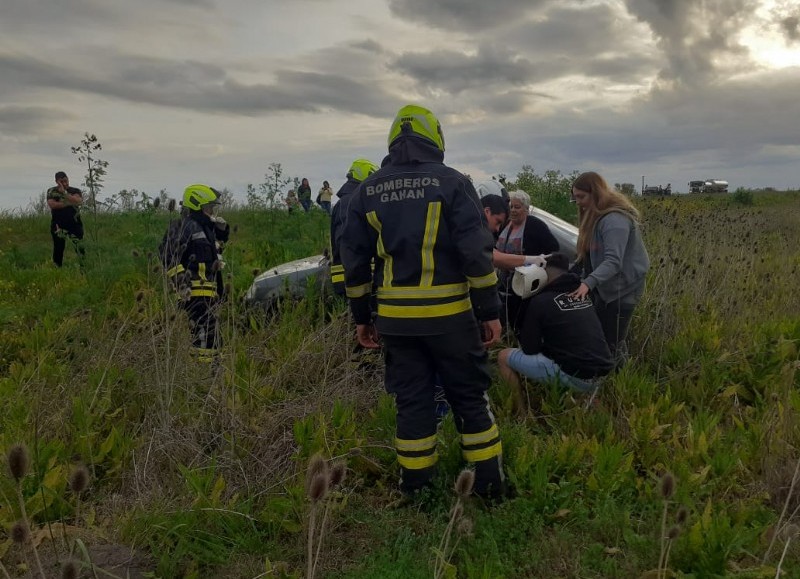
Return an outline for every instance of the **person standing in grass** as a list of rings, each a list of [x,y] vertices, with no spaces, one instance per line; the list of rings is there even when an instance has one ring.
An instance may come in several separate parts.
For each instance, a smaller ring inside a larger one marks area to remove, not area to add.
[[[215,214],[220,195],[217,190],[201,183],[186,187],[183,197],[183,215],[180,221],[172,221],[159,246],[159,252],[166,274],[181,293],[182,303],[189,316],[192,336],[192,347],[199,362],[209,363],[214,361],[221,344],[217,327],[217,305],[221,297],[221,270],[224,264],[218,251],[218,242],[226,242],[229,238],[229,225]]]
[[[626,337],[634,310],[644,291],[646,276],[650,264],[648,255],[641,236],[638,211],[627,197],[611,189],[603,177],[595,172],[584,172],[573,181],[572,194],[578,209],[579,229],[576,270],[581,273],[582,283],[569,295],[577,300],[591,295],[609,347],[618,365],[624,364],[628,355]]]
[[[518,412],[526,407],[520,375],[539,382],[555,380],[578,392],[592,392],[597,386],[590,380],[607,375],[613,368],[613,361],[592,301],[587,297],[579,299],[569,296],[582,284],[578,274],[568,272],[569,260],[565,254],[555,253],[548,257],[544,267],[533,265],[518,267],[515,274],[518,278],[512,285],[521,298],[528,302],[518,336],[521,348],[506,348],[497,355],[500,374],[512,387]]]
[[[352,194],[365,179],[379,168],[369,160],[360,158],[353,161],[346,175],[346,181],[336,194],[339,200],[332,210],[330,229],[331,261],[330,266],[331,281],[334,293],[342,297],[345,297],[345,282],[344,267],[341,262],[341,235],[347,206]]]
[[[51,223],[50,230],[53,243],[52,260],[57,267],[62,267],[63,257],[67,238],[71,241],[81,262],[85,252],[81,242],[84,235],[83,225],[81,219],[79,209],[83,202],[81,189],[69,186],[69,179],[64,171],[58,171],[55,175],[56,186],[50,188],[47,192],[47,204],[51,211]]]
[[[303,178],[300,185],[297,189],[297,195],[300,203],[305,211],[308,212],[311,207],[311,188],[309,182],[307,178]]]
[[[500,340],[501,330],[495,272],[491,262],[493,242],[477,193],[467,177],[443,163],[445,146],[439,121],[427,108],[409,104],[399,110],[388,135],[389,152],[380,169],[365,179],[348,204],[341,244],[347,295],[356,324],[358,343],[367,348],[379,348],[378,331],[385,347],[385,387],[396,399],[396,449],[401,471],[400,491],[411,496],[431,484],[438,460],[434,394],[438,374],[455,418],[464,458],[475,465],[475,494],[499,500],[505,492],[500,435],[486,393],[491,383],[486,349]],[[370,299],[373,287],[377,287],[377,317],[373,326]]]
[[[316,199],[317,202],[324,211],[329,215],[331,214],[331,204],[333,192],[328,181],[327,180],[323,182],[323,186],[320,190]]]

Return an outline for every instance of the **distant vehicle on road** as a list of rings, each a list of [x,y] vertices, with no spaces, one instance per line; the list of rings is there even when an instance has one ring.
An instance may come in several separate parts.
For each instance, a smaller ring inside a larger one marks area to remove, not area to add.
[[[698,180],[693,180],[688,183],[690,193],[727,193],[729,185],[727,181],[716,179],[707,179],[702,181]]]
[[[652,186],[646,185],[643,190],[642,194],[645,196],[656,195],[671,195],[672,191],[671,184],[667,184],[667,186],[663,187],[660,185],[656,186]]]

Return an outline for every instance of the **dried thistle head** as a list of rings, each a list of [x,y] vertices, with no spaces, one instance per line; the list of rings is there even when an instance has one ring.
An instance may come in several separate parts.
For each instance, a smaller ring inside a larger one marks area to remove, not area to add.
[[[152,203],[152,207],[155,209],[159,208],[161,201],[162,200],[158,197],[155,197]]]
[[[676,514],[676,521],[678,525],[684,525],[688,519],[689,513],[688,509],[684,506],[681,506],[678,510]]]
[[[330,483],[333,488],[337,487],[341,485],[346,478],[347,468],[346,463],[342,461],[337,461],[332,467],[330,473]]]
[[[455,485],[455,490],[458,495],[463,498],[468,497],[472,492],[475,479],[475,475],[474,471],[467,469],[462,470],[457,479]]]
[[[255,268],[252,271],[253,278],[258,276],[260,272],[259,269]]]
[[[174,199],[170,199],[168,203],[168,204],[167,208],[169,212],[174,212],[176,208],[176,200]]]
[[[312,480],[308,490],[308,495],[312,502],[315,503],[325,497],[329,488],[329,478],[326,471],[326,473],[321,472],[316,474]]]
[[[22,544],[27,543],[30,537],[30,532],[28,526],[26,522],[22,520],[15,522],[11,528],[10,533],[12,539],[15,543]]]
[[[25,445],[20,443],[14,445],[9,449],[7,457],[9,470],[13,478],[18,482],[27,475],[30,467],[30,458],[28,450]]]
[[[681,531],[680,527],[676,525],[677,526],[673,526],[668,530],[667,534],[667,538],[670,540],[674,540],[679,536]]]
[[[457,530],[460,536],[472,536],[474,529],[474,524],[471,518],[466,517],[462,517],[459,521],[457,526]]]
[[[90,476],[88,469],[84,465],[80,465],[73,470],[69,479],[69,488],[74,494],[79,495],[84,491],[85,491],[89,484]]]
[[[359,447],[353,447],[348,450],[348,454],[351,456],[360,456],[363,452],[361,448]]]
[[[140,257],[140,253],[139,250],[135,249],[134,248],[131,252],[132,257],[136,258]]]
[[[317,475],[323,475],[327,480],[329,477],[329,470],[327,460],[319,453],[315,453],[309,460],[306,477],[307,485],[309,488]]]
[[[137,302],[141,302],[144,298],[144,292],[143,290],[139,290],[136,294],[135,297],[135,301]]]
[[[784,527],[781,531],[781,536],[782,534],[784,540],[791,540],[797,537],[800,532],[800,528],[795,524],[789,524]]]
[[[663,476],[660,482],[659,491],[663,499],[667,500],[671,498],[675,491],[675,478],[670,472],[666,472]]]
[[[79,567],[78,563],[74,560],[70,559],[64,563],[62,570],[61,579],[78,579],[79,575]]]

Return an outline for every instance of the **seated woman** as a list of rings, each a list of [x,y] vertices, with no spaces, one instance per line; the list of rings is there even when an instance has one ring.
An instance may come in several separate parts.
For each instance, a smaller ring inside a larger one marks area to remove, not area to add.
[[[511,291],[510,282],[514,267],[526,264],[541,262],[540,256],[558,251],[559,247],[558,242],[544,222],[529,214],[530,198],[526,192],[519,190],[509,192],[509,222],[499,235],[493,256],[493,263],[499,270],[499,293],[504,306],[504,326],[517,330],[518,321],[522,314],[520,311],[521,299]]]
[[[526,397],[520,381],[520,375],[539,382],[557,380],[565,386],[579,392],[591,392],[597,387],[588,380],[607,375],[613,368],[614,364],[591,299],[576,299],[569,296],[582,284],[579,275],[568,272],[569,262],[565,255],[556,252],[550,256],[543,271],[536,265],[519,268],[517,275],[522,277],[522,283],[513,283],[527,303],[524,320],[518,335],[521,348],[508,348],[501,351],[497,359],[501,375],[513,388],[517,412],[525,408]]]

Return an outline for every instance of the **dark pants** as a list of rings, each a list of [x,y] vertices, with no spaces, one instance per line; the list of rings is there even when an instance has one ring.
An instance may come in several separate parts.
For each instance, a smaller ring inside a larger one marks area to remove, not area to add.
[[[592,296],[592,300],[610,350],[613,356],[617,357],[617,350],[624,350],[624,346],[635,305],[631,304],[623,304],[618,301],[606,303],[595,293]]]
[[[311,204],[311,200],[310,198],[308,199],[300,199],[299,201],[304,210],[307,212],[310,210]]]
[[[385,386],[387,391],[395,396],[397,411],[396,437],[395,444],[401,469],[401,491],[411,493],[429,484],[434,474],[438,457],[436,450],[436,409],[434,398],[437,381],[441,383],[453,413],[456,427],[461,435],[462,449],[465,460],[474,463],[476,476],[474,490],[478,494],[491,496],[502,492],[502,449],[498,432],[486,393],[491,381],[488,365],[488,356],[481,342],[477,325],[469,331],[433,336],[401,336],[383,335],[386,360]]]
[[[329,201],[320,201],[319,204],[322,209],[329,215],[331,214],[331,202]]]
[[[216,306],[218,302],[217,298],[205,297],[191,297],[184,305],[189,317],[193,348],[200,362],[212,362],[221,344],[217,330],[217,317]]]
[[[83,226],[81,221],[77,221],[68,225],[52,222],[50,229],[53,245],[52,259],[56,266],[61,267],[63,263],[63,257],[67,239],[70,239],[81,262],[85,252],[81,241],[84,235]]]

